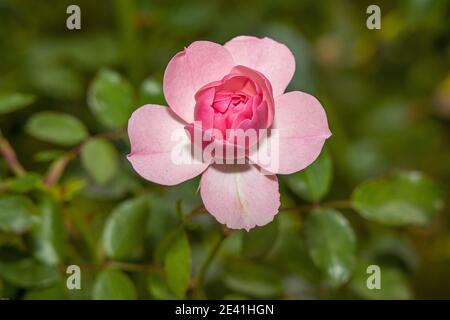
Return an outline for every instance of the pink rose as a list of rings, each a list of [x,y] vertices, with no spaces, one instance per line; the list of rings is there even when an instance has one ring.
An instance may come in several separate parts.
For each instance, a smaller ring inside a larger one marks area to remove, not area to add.
[[[201,174],[200,192],[205,208],[220,222],[234,229],[249,229],[267,224],[272,221],[280,206],[277,174],[289,174],[304,169],[318,157],[326,139],[331,135],[324,110],[318,100],[312,96],[298,91],[283,93],[295,72],[295,60],[291,52],[286,46],[268,38],[261,39],[247,36],[240,36],[229,41],[223,46],[209,41],[197,41],[174,56],[167,66],[164,77],[164,94],[169,106],[145,105],[136,110],[130,118],[128,127],[131,149],[128,159],[136,171],[147,180],[164,185],[175,185]],[[241,139],[227,133],[237,131],[256,132],[256,139]],[[204,151],[213,149],[212,158],[198,157],[197,150]],[[222,164],[230,154],[234,164]],[[174,149],[183,161],[174,161]],[[232,153],[220,152],[222,148],[232,148]],[[174,140],[174,132],[185,131]],[[188,147],[179,149],[180,142]],[[195,137],[201,136],[200,144]]]

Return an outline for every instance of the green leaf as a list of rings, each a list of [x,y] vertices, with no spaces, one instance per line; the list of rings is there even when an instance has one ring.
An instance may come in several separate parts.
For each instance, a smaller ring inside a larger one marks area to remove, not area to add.
[[[334,209],[324,209],[320,208],[314,210],[308,217],[305,223],[305,234],[309,253],[315,265],[325,273],[332,286],[338,286],[349,280],[354,262],[354,258],[356,247],[356,238],[350,225],[344,216]]]
[[[399,270],[392,268],[393,267],[380,266],[380,289],[369,289],[367,284],[369,277],[374,276],[374,272],[367,273],[367,268],[370,264],[362,264],[355,270],[355,274],[351,281],[350,286],[351,290],[359,297],[363,299],[369,299],[373,300],[377,299],[384,300],[404,300],[412,298],[412,293],[408,283],[407,277]]]
[[[30,191],[33,190],[41,188],[43,185],[41,176],[35,173],[27,173],[26,175],[17,177],[7,180],[5,184],[8,190],[11,191],[21,193],[25,193]]]
[[[39,219],[35,214],[34,216],[35,210],[34,205],[28,198],[21,196],[6,196],[1,198],[0,199],[0,229],[1,231],[17,233],[23,233],[27,231],[37,223]]]
[[[44,195],[40,200],[39,206],[39,210],[41,221],[36,230],[34,235],[35,247],[35,257],[42,262],[50,265],[54,265],[60,262],[63,256],[64,250],[64,235],[65,231],[62,212],[61,209],[54,199],[48,195]]]
[[[272,248],[277,239],[279,227],[278,219],[273,219],[275,220],[265,226],[258,228],[252,230],[243,234],[242,252],[245,256],[251,258],[261,257],[268,253]]]
[[[60,157],[64,154],[64,150],[52,149],[50,150],[46,150],[38,152],[33,156],[34,160],[38,162],[49,162],[55,160]]]
[[[126,274],[119,270],[110,269],[106,269],[98,275],[93,288],[93,299],[98,300],[132,300],[137,299],[137,292],[135,287],[133,283]]]
[[[108,140],[101,138],[96,138],[90,140],[84,144],[81,150],[81,160],[84,167],[97,184],[103,185],[112,179],[118,170],[118,156],[115,148]]]
[[[259,264],[237,262],[228,266],[224,279],[226,286],[231,290],[257,298],[264,299],[268,299],[280,297],[282,292],[281,276],[272,269]]]
[[[15,111],[24,107],[25,107],[34,102],[35,98],[31,95],[18,93],[0,93],[0,114],[3,114]]]
[[[173,241],[170,245],[166,254],[164,262],[164,268],[167,281],[169,287],[179,299],[184,299],[189,285],[191,270],[191,252],[188,239],[183,229],[181,230],[175,234]]]
[[[61,285],[55,285],[50,287],[38,290],[31,290],[26,292],[23,298],[25,300],[62,300],[67,299],[64,290]]]
[[[107,255],[114,259],[121,259],[129,257],[133,250],[143,241],[145,234],[146,223],[149,213],[148,199],[138,198],[121,203],[118,207],[116,207],[108,218],[103,232],[102,241],[103,247]]]
[[[73,116],[72,115],[58,112],[45,111],[33,115],[28,121],[26,125],[26,129],[27,133],[36,138],[44,141],[66,146],[74,145],[82,141],[89,135],[83,123]]]
[[[10,262],[4,262],[0,261],[0,275],[6,280],[17,286],[26,288],[31,287],[41,287],[48,286],[56,282],[60,276],[58,272],[55,268],[40,263],[33,259],[27,258],[18,261]]]
[[[148,291],[152,298],[161,300],[174,299],[174,296],[172,292],[171,292],[164,275],[162,272],[153,272],[148,275],[147,282],[147,287]]]
[[[90,86],[88,93],[88,104],[91,110],[100,123],[109,128],[119,128],[125,126],[131,114],[135,108],[134,103],[133,90],[130,84],[126,81],[117,73],[111,70],[105,69],[99,72]]]
[[[431,180],[420,173],[416,172],[401,172],[391,177],[371,180],[361,184],[354,191],[352,195],[352,202],[354,207],[358,213],[367,219],[390,225],[421,224],[427,223],[443,206],[443,194],[439,187]]]
[[[305,169],[294,174],[289,175],[286,177],[286,181],[289,187],[298,195],[308,201],[313,202],[317,202],[323,198],[328,192],[331,186],[332,174],[332,164],[330,156],[325,148],[316,160],[316,161]]]

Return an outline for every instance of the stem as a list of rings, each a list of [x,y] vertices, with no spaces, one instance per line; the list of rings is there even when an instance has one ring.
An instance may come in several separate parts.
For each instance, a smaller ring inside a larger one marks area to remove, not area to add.
[[[218,252],[222,244],[226,238],[227,234],[225,232],[223,233],[222,233],[217,241],[212,248],[210,252],[201,266],[197,276],[196,283],[195,281],[197,295],[201,298],[205,298],[205,294],[203,288],[204,283],[204,279],[211,263]]]
[[[22,176],[25,174],[25,170],[19,161],[14,150],[6,138],[2,135],[1,130],[0,132],[0,152],[4,158],[7,164],[13,173],[18,176]]]
[[[114,140],[122,138],[127,132],[123,129],[117,129],[119,130],[98,134],[93,136],[89,138],[81,144],[75,147],[64,154],[59,158],[53,162],[48,171],[44,179],[44,183],[48,186],[52,186],[56,184],[59,180],[61,176],[69,162],[76,158],[76,156],[80,153],[82,144],[83,144],[92,139],[97,138],[104,138],[110,140]]]

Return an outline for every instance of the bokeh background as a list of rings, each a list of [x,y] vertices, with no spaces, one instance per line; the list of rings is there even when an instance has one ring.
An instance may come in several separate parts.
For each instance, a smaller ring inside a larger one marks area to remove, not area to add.
[[[450,223],[447,188],[450,180],[450,1],[440,0],[381,1],[302,1],[298,0],[204,1],[50,1],[0,0],[0,148],[4,157],[0,158],[0,299],[166,299],[179,298],[242,299],[251,298],[298,299],[450,299]],[[175,187],[162,187],[143,180],[134,173],[125,157],[130,150],[125,127],[130,113],[144,103],[165,104],[161,89],[164,68],[174,54],[198,39],[223,43],[237,35],[269,36],[288,45],[296,57],[297,70],[288,90],[301,90],[317,96],[326,110],[333,135],[326,143],[326,150],[313,166],[301,173],[280,178],[282,209],[270,225],[247,232],[226,230],[202,210],[197,178]],[[81,7],[81,30],[66,30],[66,8],[72,3]],[[366,29],[366,8],[372,3],[381,6],[381,30]],[[366,266],[374,264],[381,267],[381,290],[368,290]],[[81,290],[68,290],[66,267],[77,264],[81,270]]]

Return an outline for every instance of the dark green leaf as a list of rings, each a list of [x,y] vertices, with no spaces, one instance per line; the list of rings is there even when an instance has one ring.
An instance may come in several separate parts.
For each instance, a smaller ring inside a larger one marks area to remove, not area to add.
[[[33,115],[28,121],[26,125],[26,129],[27,133],[36,138],[44,141],[66,146],[74,145],[82,141],[89,135],[83,123],[73,116],[68,114],[49,111],[45,111]]]
[[[353,230],[345,217],[340,213],[333,209],[315,209],[308,217],[305,226],[305,232],[309,253],[315,265],[321,269],[330,280],[331,285],[336,286],[341,285],[349,279],[354,262],[354,257],[356,245],[356,239]]]
[[[0,230],[7,232],[20,233],[28,231],[32,226],[36,224],[39,220],[38,216],[34,215],[35,211],[34,205],[28,198],[21,196],[6,196],[1,198],[0,199]]]
[[[113,178],[118,169],[118,158],[116,149],[110,142],[102,138],[90,139],[86,144],[84,144],[81,150],[81,160],[84,167],[94,180],[101,185],[106,183]]]
[[[126,81],[117,73],[111,70],[104,69],[98,73],[96,77],[93,81],[89,89],[88,96],[88,104],[91,110],[101,124],[110,128],[117,128],[122,127],[127,123],[128,119],[135,108],[133,94],[133,90],[130,84]]]
[[[17,93],[0,93],[0,114],[3,114],[11,112],[22,108],[25,107],[30,104],[34,101],[34,97],[32,95]]]
[[[164,262],[164,268],[167,281],[169,287],[179,299],[183,299],[189,286],[191,270],[191,252],[187,236],[183,230],[180,230],[175,236],[167,251]]]
[[[329,154],[325,148],[315,162],[305,169],[294,174],[287,176],[286,179],[287,183],[292,190],[301,197],[310,202],[317,202],[325,196],[329,190],[332,178],[332,163]]]
[[[98,275],[93,288],[93,299],[98,300],[132,300],[137,299],[137,292],[135,287],[133,283],[126,274],[119,270],[110,269],[106,269]]]
[[[15,285],[26,288],[31,287],[39,287],[48,286],[54,283],[58,280],[59,274],[55,268],[48,266],[42,264],[33,259],[27,259],[11,262],[0,262],[0,275],[5,279]]]
[[[277,239],[278,233],[279,228],[278,219],[275,218],[272,222],[265,226],[258,228],[253,229],[249,232],[245,232],[243,236],[242,251],[244,255],[250,258],[260,257],[268,253],[273,246]]]
[[[416,172],[402,172],[391,177],[371,180],[359,185],[354,191],[352,195],[352,200],[354,208],[364,217],[371,220],[390,225],[421,224],[427,223],[443,206],[442,190],[431,180],[420,173]]]
[[[257,298],[268,299],[280,297],[282,290],[281,276],[272,269],[258,264],[242,263],[234,263],[229,266],[226,274],[224,278],[225,283],[228,288],[237,292]]]
[[[41,222],[36,229],[34,238],[35,240],[35,257],[39,260],[47,264],[53,265],[59,263],[63,257],[64,249],[64,235],[65,231],[62,212],[59,206],[54,199],[47,195],[44,195],[40,200],[39,207],[39,211],[41,219]]]
[[[148,275],[147,281],[147,285],[148,291],[152,298],[157,299],[163,300],[168,299],[173,299],[174,295],[173,294],[168,286],[166,279],[163,273],[155,272],[153,272]]]
[[[149,213],[148,199],[138,198],[121,203],[111,214],[107,221],[103,232],[102,241],[104,249],[107,255],[114,259],[121,259],[129,257],[131,253],[138,245],[142,243],[145,233],[146,223]]]

